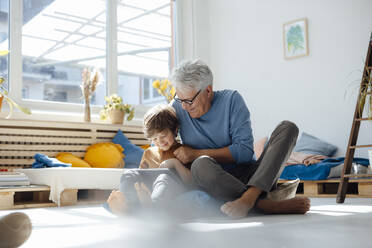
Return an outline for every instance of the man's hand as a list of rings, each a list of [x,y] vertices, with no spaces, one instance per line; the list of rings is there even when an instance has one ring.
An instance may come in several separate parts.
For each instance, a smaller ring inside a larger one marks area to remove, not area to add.
[[[190,163],[198,157],[198,150],[192,148],[188,146],[183,145],[175,150],[174,153],[175,157],[184,164]]]

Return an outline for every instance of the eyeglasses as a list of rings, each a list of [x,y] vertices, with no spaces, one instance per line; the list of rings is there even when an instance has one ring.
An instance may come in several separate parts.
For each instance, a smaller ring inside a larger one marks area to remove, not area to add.
[[[189,104],[187,105],[192,105],[195,100],[200,93],[201,91],[200,89],[196,94],[191,100],[186,99],[182,99],[178,98],[175,94],[174,99],[175,101],[181,104],[184,103]]]

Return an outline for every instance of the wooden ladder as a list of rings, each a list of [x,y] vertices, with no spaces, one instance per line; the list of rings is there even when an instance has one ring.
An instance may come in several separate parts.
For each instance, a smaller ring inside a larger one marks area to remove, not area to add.
[[[354,157],[355,149],[358,148],[372,147],[372,144],[368,145],[356,145],[357,141],[360,125],[362,121],[371,120],[368,118],[363,118],[363,112],[367,95],[372,95],[372,89],[371,85],[372,77],[372,32],[371,34],[365,64],[358,97],[353,119],[347,150],[345,158],[343,171],[341,177],[337,195],[337,203],[343,203],[345,199],[346,194],[349,180],[349,178],[354,178],[371,177],[371,175],[361,174],[350,174],[351,171],[352,161]]]

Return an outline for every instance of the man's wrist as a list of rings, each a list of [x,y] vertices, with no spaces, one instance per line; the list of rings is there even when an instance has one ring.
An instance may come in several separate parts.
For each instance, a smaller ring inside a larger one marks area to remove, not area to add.
[[[203,153],[204,155],[203,150],[199,149],[195,149],[194,156],[193,160],[194,160],[203,155]]]

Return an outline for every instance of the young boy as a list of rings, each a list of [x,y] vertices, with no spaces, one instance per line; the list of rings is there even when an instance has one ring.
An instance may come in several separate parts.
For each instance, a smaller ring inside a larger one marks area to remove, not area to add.
[[[126,170],[121,178],[120,187],[119,191],[113,191],[108,198],[107,203],[114,214],[119,215],[134,212],[142,206],[150,206],[161,207],[165,205],[177,195],[181,194],[187,190],[187,185],[191,185],[191,174],[189,169],[176,159],[173,153],[181,145],[175,140],[179,126],[178,120],[174,109],[167,105],[157,105],[149,110],[145,115],[144,120],[144,133],[146,137],[150,139],[155,146],[146,149],[144,153],[139,168],[141,169]]]

